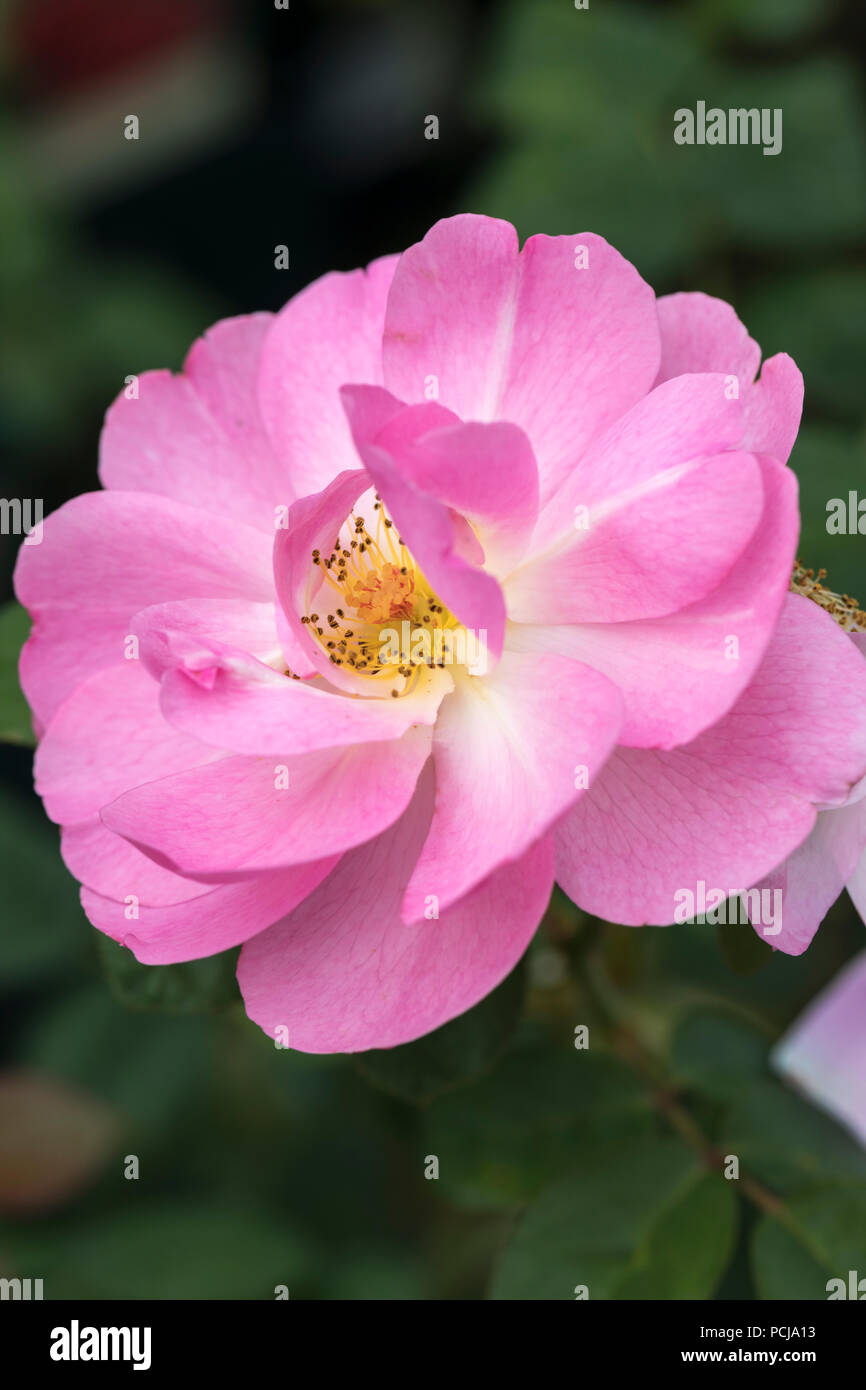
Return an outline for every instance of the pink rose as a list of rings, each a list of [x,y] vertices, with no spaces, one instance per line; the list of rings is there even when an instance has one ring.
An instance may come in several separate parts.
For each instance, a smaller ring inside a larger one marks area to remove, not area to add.
[[[866,1147],[866,952],[849,961],[840,973],[807,1009],[772,1051],[771,1062],[775,1070],[813,1101],[848,1127],[862,1144]]]
[[[520,252],[513,227],[481,216],[439,222],[419,245],[357,273],[325,275],[277,313],[223,321],[193,347],[181,376],[150,371],[110,409],[102,441],[102,491],[77,498],[45,521],[42,545],[21,549],[16,590],[35,621],[20,669],[41,737],[35,776],[91,921],[148,963],[194,959],[243,943],[238,975],[250,1017],[304,1051],[349,1051],[405,1043],[471,1007],[512,970],[541,919],[556,875],[578,903],[624,921],[674,920],[676,889],[718,876],[727,890],[757,882],[808,836],[819,804],[835,805],[866,765],[861,721],[830,746],[830,701],[862,698],[844,636],[804,599],[785,603],[798,532],[795,476],[784,466],[798,428],[803,382],[785,354],[759,365],[760,352],[727,304],[696,294],[657,299],[633,268],[598,236],[532,237]],[[813,642],[830,672],[814,676]]]
[[[804,949],[846,880],[833,878],[848,865],[847,857],[823,852],[830,824],[858,814],[850,799],[866,789],[866,663],[847,634],[817,605],[801,594],[790,593],[759,670],[730,711],[695,739],[672,751],[617,748],[588,792],[557,827],[557,877],[564,890],[586,910],[625,924],[665,924],[675,920],[674,904],[705,901],[711,913],[710,893],[744,895],[742,904],[728,904],[725,920],[749,921],[773,947],[795,955]],[[866,840],[861,819],[860,850]]]
[[[840,783],[834,795],[823,796],[809,833],[802,841],[758,886],[780,895],[784,914],[783,929],[773,944],[788,954],[799,955],[808,947],[827,912],[845,888],[862,918],[866,923],[866,776],[859,775],[856,758],[849,772],[849,781]],[[813,680],[816,684],[830,676],[830,696],[824,706],[828,767],[841,748],[863,742],[866,705],[866,633],[851,629],[847,638],[840,633],[834,640],[839,656],[843,655],[840,641],[850,648],[843,660],[847,675],[836,689],[832,683],[833,673],[821,665],[821,647],[815,648]],[[836,604],[837,621],[851,623],[850,605]],[[826,617],[823,624],[840,630]],[[855,620],[863,625],[864,615],[858,613]]]

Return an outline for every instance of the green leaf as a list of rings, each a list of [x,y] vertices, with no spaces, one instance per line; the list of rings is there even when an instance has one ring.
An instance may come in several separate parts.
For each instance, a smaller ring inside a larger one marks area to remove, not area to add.
[[[239,948],[199,960],[169,965],[144,965],[137,961],[131,951],[101,933],[97,933],[98,950],[112,994],[125,1007],[138,1010],[152,1010],[175,1014],[188,1014],[221,1012],[241,1000],[235,973]]]
[[[663,1213],[651,1230],[646,1246],[636,1252],[632,1267],[612,1291],[611,1296],[618,1299],[692,1300],[712,1297],[732,1257],[736,1243],[739,1212],[734,1183],[717,1174],[698,1175],[682,1197]]]
[[[372,1051],[358,1055],[355,1060],[362,1075],[387,1092],[409,1102],[424,1103],[455,1087],[467,1084],[491,1066],[507,1044],[519,1020],[525,993],[525,967],[522,962],[502,984],[476,1006],[432,1033],[416,1041],[393,1049]]]
[[[10,602],[0,607],[0,741],[35,746],[35,740],[29,708],[20,687],[18,676],[18,660],[21,649],[30,632],[30,619],[23,607],[15,602]]]
[[[428,1259],[439,1298],[450,1300],[480,1300],[486,1297],[493,1269],[515,1228],[515,1215],[511,1212],[469,1212],[441,1204],[437,1210],[437,1220],[431,1224]]]
[[[554,1037],[528,1023],[522,1029],[496,1069],[470,1089],[455,1090],[434,1101],[423,1113],[423,1152],[439,1159],[438,1191],[457,1204],[487,1207],[515,1206],[536,1194],[544,1184],[570,1168],[576,1154],[588,1143],[616,1136],[626,1144],[652,1124],[650,1100],[629,1069],[594,1047],[591,1033],[589,1050],[577,1050],[570,1032]]]
[[[707,1297],[721,1275],[734,1241],[735,1203],[722,1178],[705,1175],[692,1154],[679,1142],[648,1135],[640,1144],[585,1146],[577,1150],[569,1176],[548,1189],[530,1206],[505,1253],[493,1283],[491,1298],[512,1300],[575,1299],[578,1287],[587,1286],[589,1299],[650,1296],[649,1287],[657,1279],[661,1297]]]
[[[863,927],[847,895],[841,896],[831,910],[823,931],[819,932],[807,954],[795,958],[776,951],[771,968],[735,979],[719,948],[717,929],[709,925],[688,924],[653,933],[608,925],[605,936],[617,949],[631,952],[631,971],[657,998],[666,1002],[669,1017],[678,1011],[691,1013],[710,1003],[726,1009],[733,1003],[767,1025],[774,1035],[800,1015],[818,990],[836,976],[860,938]]]
[[[829,1179],[843,1181],[866,1178],[866,1155],[848,1134],[830,1118],[815,1109],[799,1096],[769,1080],[757,1080],[742,1089],[727,1118],[725,1128],[725,1151],[736,1154],[748,1172],[777,1192],[793,1193],[825,1184]]]
[[[720,1100],[734,1100],[741,1091],[765,1071],[768,1040],[748,1024],[726,1014],[705,1012],[688,1017],[676,1031],[672,1051],[672,1066],[676,1078],[694,1089]]]
[[[755,1228],[752,1243],[752,1260],[757,1287],[763,1299],[812,1300],[827,1299],[829,1279],[843,1279],[847,1286],[849,1269],[864,1275],[864,1252],[866,1248],[866,1182],[845,1184],[803,1195],[788,1203],[791,1228],[766,1215]]]

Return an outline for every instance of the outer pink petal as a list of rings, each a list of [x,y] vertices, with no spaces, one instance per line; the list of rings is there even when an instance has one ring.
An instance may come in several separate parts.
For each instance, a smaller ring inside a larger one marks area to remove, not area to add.
[[[798,433],[803,401],[802,375],[788,354],[778,354],[765,362],[758,382],[755,378],[760,361],[760,350],[728,303],[701,293],[679,293],[661,297],[657,303],[662,345],[662,359],[658,380],[662,382],[685,373],[715,371],[737,376],[744,409],[744,431],[739,444],[748,451],[767,454],[785,463]]]
[[[589,792],[568,814],[556,830],[557,880],[567,894],[586,912],[629,925],[665,925],[674,921],[681,891],[721,890],[724,895],[741,892],[810,833],[816,813],[807,800],[763,787],[759,782],[726,770],[723,758],[701,756],[692,745],[668,753],[630,748],[616,751]]]
[[[672,922],[680,889],[697,892],[699,884],[737,894],[758,881],[806,839],[816,821],[815,803],[842,802],[866,766],[866,664],[826,613],[807,600],[791,594],[766,657],[750,686],[727,716],[685,747],[664,753],[633,749],[617,751],[587,794],[557,826],[557,876],[564,889],[584,909],[627,924]]]
[[[128,842],[112,832],[96,818],[76,825],[62,827],[61,846],[64,863],[76,879],[98,895],[125,903],[128,896],[134,896],[142,904],[157,906],[186,901],[209,892],[213,886],[209,883],[199,883],[188,877],[182,877],[159,865]]]
[[[847,636],[821,607],[799,594],[788,594],[768,651],[751,684],[723,722],[702,735],[701,747],[723,750],[727,766],[757,777],[764,785],[801,794],[822,807],[844,805],[866,770],[866,662]]]
[[[661,361],[657,381],[663,382],[687,373],[718,372],[735,375],[745,385],[752,385],[761,362],[761,348],[752,338],[732,307],[727,302],[700,292],[679,292],[658,298],[657,307],[661,336]]]
[[[445,412],[439,407],[421,406],[408,409],[380,388],[350,387],[341,392],[359,454],[401,536],[438,598],[450,609],[462,624],[477,634],[486,634],[486,647],[496,659],[501,651],[505,620],[505,602],[496,579],[465,556],[465,538],[458,521],[446,505],[415,485],[412,459],[417,442],[428,430],[430,424],[439,425]]]
[[[784,463],[788,460],[797,437],[802,413],[804,390],[803,377],[790,355],[780,353],[766,360],[763,365],[760,378],[747,395],[744,405],[744,426],[743,447],[753,452],[765,453]]]
[[[135,660],[98,672],[79,686],[55,715],[35,754],[35,783],[49,816],[57,822],[71,824],[89,819],[121,793],[144,782],[208,762],[217,756],[216,752],[168,724],[159,710],[159,685]]]
[[[820,813],[812,833],[784,862],[756,885],[760,890],[779,891],[782,895],[781,932],[773,936],[772,945],[789,955],[798,955],[806,950],[830,908],[856,874],[857,866],[866,849],[866,801],[861,800],[853,804]],[[756,922],[756,930],[763,935],[763,927]]]
[[[21,546],[15,577],[16,595],[34,619],[34,629],[22,653],[20,673],[24,691],[39,721],[44,725],[69,693],[91,673],[124,660],[124,642],[135,614],[146,606],[175,599],[241,597],[263,602],[273,597],[269,540],[231,515],[221,518],[172,500],[143,493],[103,492],[78,496],[46,519],[40,546]]]
[[[437,785],[436,808],[429,833],[408,886],[403,911],[407,922],[421,918],[432,894],[446,908],[502,864],[519,858],[581,794],[581,788],[598,773],[615,743],[621,716],[621,703],[616,690],[603,676],[559,656],[528,657],[506,653],[495,672],[486,678],[462,678],[442,706],[433,737]]]
[[[552,885],[552,852],[546,840],[530,848],[519,862],[502,867],[459,904],[410,928],[401,921],[400,908],[408,876],[426,835],[432,806],[432,778],[425,776],[412,805],[397,824],[369,845],[347,854],[327,882],[289,917],[247,943],[241,954],[237,975],[249,1015],[273,1038],[285,1026],[291,1048],[309,1052],[349,1052],[400,1045],[427,1033],[474,1005],[504,978],[521,957],[547,905]]]
[[[520,253],[515,230],[507,223],[476,215],[461,215],[438,223],[400,258],[389,296],[384,337],[385,386],[403,401],[422,402],[432,377],[436,379],[440,401],[464,419],[507,420],[521,427],[530,439],[538,463],[543,497],[549,497],[579,458],[590,438],[617,418],[649,390],[658,370],[660,347],[654,295],[630,264],[601,238],[591,234],[530,238]],[[575,253],[581,246],[587,252],[585,269]]]
[[[707,597],[667,617],[626,623],[552,627],[509,626],[508,648],[523,651],[555,651],[581,661],[606,674],[624,695],[626,715],[619,742],[625,746],[670,748],[686,743],[725,714],[748,684],[761,661],[788,590],[799,530],[796,478],[791,471],[772,460],[760,459],[766,489],[763,516],[748,547],[721,585]]]
[[[138,397],[129,400],[123,393],[109,410],[102,437],[100,475],[106,488],[159,493],[213,514],[235,518],[273,535],[276,505],[287,505],[294,497],[288,461],[273,449],[259,414],[257,387],[262,345],[273,321],[272,314],[263,313],[221,321],[196,342],[186,359],[182,376],[165,371],[148,371],[138,378]]]
[[[856,909],[863,920],[866,924],[866,851],[861,856],[855,869],[847,884],[847,889]]]
[[[395,821],[410,802],[419,773],[430,753],[432,731],[415,727],[398,740],[306,754],[277,763],[259,758],[227,758],[188,773],[181,772],[130,790],[102,811],[103,823],[173,869],[201,880],[220,881],[319,859],[370,840]]]
[[[337,857],[265,874],[241,882],[225,884],[186,901],[159,906],[138,906],[138,917],[128,917],[129,907],[83,888],[80,901],[92,925],[131,949],[138,960],[146,964],[163,964],[200,958],[226,950],[247,940],[291,911],[321,883],[338,861]]]
[[[854,958],[819,996],[776,1046],[771,1056],[773,1068],[819,1106],[842,1122],[866,1147],[866,951]]]
[[[262,411],[277,455],[285,461],[298,497],[318,492],[344,470],[358,465],[338,395],[340,385],[357,380],[379,385],[382,380],[381,347],[386,298],[398,257],[390,256],[373,262],[365,271],[327,274],[289,301],[277,317],[264,346],[259,386]]]
[[[606,623],[655,618],[677,611],[715,590],[750,541],[763,510],[764,492],[760,467],[750,454],[727,453],[675,466],[625,494],[614,496],[589,514],[587,529],[574,531],[566,546],[521,568],[505,585],[509,617],[516,623]]]
[[[837,806],[820,813],[811,836],[757,886],[762,890],[782,892],[783,929],[774,945],[790,954],[800,954],[809,945],[826,913],[845,887],[866,921],[866,774],[850,785],[850,771],[840,767],[843,781],[849,783],[848,799],[839,805],[838,787],[828,799]],[[826,669],[828,688],[833,690],[833,713],[837,714],[835,681],[842,706],[837,712],[845,735],[838,740],[837,754],[850,743],[863,747],[863,663],[857,669],[858,681],[853,671],[837,669],[835,660],[842,644],[834,631],[832,654],[825,650],[832,627],[824,616],[817,618],[811,613],[812,629],[821,623],[821,643],[817,639],[817,631],[803,630],[804,659],[813,652],[822,670]],[[851,633],[847,640],[852,648],[866,657],[866,635]]]

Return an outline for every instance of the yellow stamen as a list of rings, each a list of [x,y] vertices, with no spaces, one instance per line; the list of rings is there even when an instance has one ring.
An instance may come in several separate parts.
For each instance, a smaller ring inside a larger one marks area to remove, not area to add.
[[[826,588],[821,581],[826,577],[826,569],[819,569],[816,575],[813,569],[807,569],[797,560],[791,582],[791,590],[802,594],[824,608],[845,631],[866,632],[866,612],[862,611],[858,600],[845,594],[839,595]]]
[[[375,508],[378,514],[375,539],[370,533],[363,518],[352,513],[328,556],[315,549],[310,557],[326,587],[334,593],[334,606],[328,614],[308,613],[301,618],[335,665],[392,686],[390,693],[395,698],[413,687],[422,668],[444,666],[451,656],[453,634],[461,629],[456,619],[440,602],[398,535],[377,494]],[[412,635],[423,632],[423,640],[412,640],[406,650],[406,622]],[[319,602],[323,604],[325,589],[319,591]]]

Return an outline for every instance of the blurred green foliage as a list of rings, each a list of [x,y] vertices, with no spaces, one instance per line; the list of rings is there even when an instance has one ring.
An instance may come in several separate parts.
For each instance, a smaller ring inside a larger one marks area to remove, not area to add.
[[[527,962],[476,1010],[409,1047],[352,1058],[317,1058],[280,1050],[244,1017],[233,975],[234,957],[149,970],[89,928],[43,812],[18,792],[0,795],[5,862],[0,962],[0,1032],[9,1071],[51,1078],[86,1099],[56,1113],[57,1191],[64,1153],[99,1151],[85,1188],[40,1213],[7,1211],[0,1226],[0,1268],[46,1281],[46,1297],[272,1298],[279,1284],[294,1298],[354,1299],[567,1298],[588,1283],[591,1298],[823,1298],[826,1280],[860,1264],[866,1239],[866,1157],[845,1132],[771,1077],[768,1048],[862,942],[862,926],[843,897],[804,957],[779,957],[756,939],[696,926],[638,932],[589,920],[558,897]],[[595,4],[579,12],[566,0],[512,0],[492,11],[471,102],[493,148],[459,206],[509,218],[526,234],[593,230],[607,236],[661,292],[698,288],[730,299],[766,353],[789,350],[806,374],[806,417],[792,461],[802,484],[804,562],[828,567],[830,585],[866,597],[863,538],[826,533],[826,501],[864,483],[866,344],[866,160],[861,100],[842,7],[822,0],[696,0],[676,5]],[[179,363],[191,339],[220,312],[200,286],[140,257],[96,255],[77,233],[73,210],[36,200],[11,120],[3,119],[0,433],[22,457],[62,459],[65,441],[98,416],[132,370]],[[768,159],[757,147],[685,148],[673,144],[673,110],[699,101],[784,109],[784,152]],[[13,669],[26,626],[14,606],[0,614],[0,735],[22,745],[33,741]],[[747,1181],[728,1182],[705,1162],[706,1154],[739,1154]],[[107,1153],[81,1129],[109,1114],[115,1136]],[[123,1176],[128,1155],[139,1157],[139,1178]],[[590,1048],[574,1046],[578,1026],[590,1028]]]
[[[23,609],[12,601],[0,607],[0,741],[32,745],[34,740],[30,711],[18,681],[18,664],[19,654],[30,629],[30,621]]]
[[[14,126],[0,114],[2,254],[0,258],[0,315],[4,329],[0,345],[0,445],[13,452],[55,449],[75,433],[83,414],[98,417],[123,388],[125,376],[159,364],[178,368],[187,348],[205,325],[219,316],[219,307],[210,296],[165,268],[117,248],[109,255],[96,256],[75,232],[72,209],[36,196]]]

